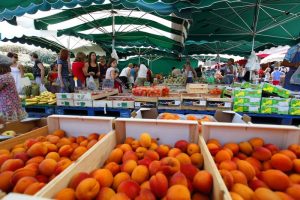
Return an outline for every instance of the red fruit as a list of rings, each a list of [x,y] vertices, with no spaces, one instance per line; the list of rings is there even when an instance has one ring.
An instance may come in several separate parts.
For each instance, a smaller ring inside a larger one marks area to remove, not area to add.
[[[176,142],[174,147],[179,149],[183,152],[186,153],[187,149],[189,143],[185,140],[180,140]]]
[[[180,171],[185,175],[188,179],[193,180],[194,176],[196,175],[199,170],[199,169],[194,166],[195,165],[189,164],[182,164],[181,167]]]
[[[127,195],[130,199],[134,199],[139,195],[140,191],[140,187],[135,181],[129,180],[125,180],[127,181],[123,181],[118,187],[117,192],[119,193],[123,193]]]
[[[151,190],[157,197],[162,198],[166,195],[168,188],[168,180],[164,174],[160,172],[156,173],[158,174],[152,176],[149,181]]]

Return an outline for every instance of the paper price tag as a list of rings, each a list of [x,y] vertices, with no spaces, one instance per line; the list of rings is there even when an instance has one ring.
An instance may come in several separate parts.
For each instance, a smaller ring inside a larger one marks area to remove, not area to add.
[[[225,102],[224,108],[225,107],[231,107],[232,103],[231,105],[231,102]]]

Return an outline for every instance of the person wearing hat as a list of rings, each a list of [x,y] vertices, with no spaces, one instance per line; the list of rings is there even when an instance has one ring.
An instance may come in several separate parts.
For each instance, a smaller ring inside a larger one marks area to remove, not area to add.
[[[127,67],[124,68],[121,72],[119,77],[124,85],[125,85],[127,89],[129,88],[129,84],[128,84],[129,82],[131,69],[133,68],[133,64],[131,63],[129,63]]]
[[[226,67],[225,65],[225,70],[224,75],[225,73],[224,80],[225,84],[232,84],[235,76],[235,70],[234,63],[234,59],[230,58],[231,59],[228,59]]]

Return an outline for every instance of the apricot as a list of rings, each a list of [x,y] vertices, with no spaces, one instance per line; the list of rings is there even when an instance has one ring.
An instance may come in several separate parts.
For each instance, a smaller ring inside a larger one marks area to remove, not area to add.
[[[23,168],[21,168],[15,171],[14,172],[12,177],[11,178],[11,182],[14,186],[21,178],[26,177],[35,177],[37,175],[37,171],[33,170],[35,169]]]
[[[90,141],[89,141],[86,147],[88,149],[92,148],[98,141],[99,140],[92,140]]]
[[[194,166],[195,165],[189,164],[182,164],[184,165],[180,165],[180,170],[188,179],[193,180],[194,176],[198,173],[199,169]]]
[[[88,135],[87,140],[90,141],[94,140],[98,140],[99,136],[100,135],[96,133],[92,133]]]
[[[121,172],[117,174],[114,176],[113,184],[113,188],[116,190],[117,190],[119,186],[123,181],[131,179],[130,178],[129,174],[125,173],[127,172]]]
[[[64,159],[58,162],[57,163],[56,170],[55,168],[54,174],[57,175],[67,168],[69,166],[72,164],[72,161],[68,159]]]
[[[92,173],[92,177],[96,179],[100,184],[101,188],[102,186],[105,187],[110,187],[113,183],[113,179],[114,179],[112,174],[110,170],[106,169],[99,169],[97,170]]]
[[[152,150],[147,150],[144,154],[144,158],[148,158],[152,161],[157,160],[159,160],[159,155],[156,151]]]
[[[300,174],[293,174],[289,175],[289,177],[290,181],[294,184],[300,184]]]
[[[46,145],[48,152],[47,150],[48,154],[50,152],[57,152],[58,148],[55,144],[49,143],[44,142],[45,146]]]
[[[156,148],[156,152],[159,154],[160,158],[168,157],[167,156],[170,149],[169,146],[165,145],[159,145],[157,149]]]
[[[48,183],[49,181],[48,177],[44,175],[38,175],[34,178],[36,178],[38,182],[44,183]]]
[[[229,172],[231,173],[234,180],[234,183],[240,183],[246,185],[247,185],[247,178],[244,173],[243,173],[240,171],[236,170],[233,170]]]
[[[61,147],[60,148],[58,152],[61,157],[70,157],[73,152],[74,149],[70,146],[72,145],[64,145]]]
[[[67,138],[61,138],[56,145],[57,145],[58,148],[60,148],[65,145],[70,145],[73,143]]]
[[[271,160],[263,162],[262,166],[262,170],[265,171],[271,169],[272,169]]]
[[[236,193],[240,195],[244,200],[252,200],[252,198],[254,194],[253,190],[247,186],[243,184],[237,183],[235,184],[234,184],[231,190],[231,191]]]
[[[273,155],[271,159],[271,166],[275,169],[282,170],[280,171],[286,172],[290,171],[293,167],[293,163],[291,159],[287,156],[281,153],[277,153]]]
[[[252,199],[255,200],[268,200],[266,199],[275,200],[281,200],[281,198],[276,195],[275,192],[271,191],[270,189],[264,188],[258,188],[254,193]]]
[[[76,143],[79,144],[84,141],[88,139],[84,136],[78,136],[76,139]]]
[[[141,189],[140,192],[139,196],[136,197],[135,200],[156,200],[155,196],[154,195],[151,191],[150,189]]]
[[[200,153],[200,149],[199,145],[194,143],[190,143],[187,148],[187,154],[191,156],[192,154],[196,153]]]
[[[122,162],[124,163],[128,160],[133,160],[138,161],[138,158],[134,151],[126,151],[123,156],[123,158],[121,158]],[[116,163],[118,163],[117,161]]]
[[[300,186],[299,184],[295,184],[293,185],[286,190],[286,193],[296,200],[300,199]]]
[[[138,161],[138,165],[143,165],[147,167],[148,168],[150,164],[152,161],[152,160],[148,158],[144,158],[144,159]]]
[[[24,192],[30,184],[37,182],[37,180],[35,178],[31,177],[24,177],[20,179],[14,187],[13,192],[20,193],[24,193]]]
[[[53,144],[57,144],[60,139],[61,138],[55,135],[47,135],[46,137],[47,141],[48,141]]]
[[[283,192],[275,192],[275,194],[279,197],[280,197],[281,200],[294,200],[294,198],[293,198],[287,194]]]
[[[180,140],[176,142],[174,146],[174,147],[179,149],[180,150],[185,153],[187,152],[187,150],[189,143],[185,140]]]
[[[196,190],[200,192],[205,194],[209,194],[211,191],[213,183],[213,180],[211,174],[209,172],[203,170],[201,171],[200,171],[194,176],[193,181],[193,185]]]
[[[131,175],[132,180],[136,181],[139,185],[140,184],[149,179],[149,172],[147,167],[143,165],[138,165],[133,171]]]
[[[3,154],[7,155],[10,155],[10,151],[6,149],[0,149],[0,155],[5,155]]]
[[[0,154],[0,166],[7,160],[13,158],[8,154]]]
[[[155,174],[160,170],[161,162],[159,161],[152,161],[149,165],[149,171],[150,175],[154,175]]]
[[[239,144],[239,148],[241,152],[249,156],[250,155],[252,154],[253,150],[253,149],[252,145],[248,142],[240,142]]]
[[[253,148],[259,147],[262,147],[264,144],[264,140],[261,138],[255,137],[257,138],[253,138],[247,141],[252,145]]]
[[[157,173],[151,177],[149,181],[151,190],[156,197],[162,198],[167,194],[168,186],[168,180],[164,174],[160,172]]]
[[[12,149],[11,153],[13,157],[17,154],[19,153],[23,153],[26,152],[26,149],[21,147],[17,148]]]
[[[254,168],[256,170],[257,174],[262,170],[262,165],[260,161],[252,157],[248,157],[247,159],[246,157],[246,161],[250,163]]]
[[[110,198],[112,199],[110,200],[130,200],[130,199],[126,194],[122,193],[118,193],[116,194]]]
[[[121,182],[119,186],[118,187],[117,192],[119,193],[123,193],[127,195],[130,199],[134,199],[138,196],[140,192],[140,188],[139,184],[132,180],[126,180],[122,182]]]
[[[149,148],[152,142],[151,140],[151,136],[147,133],[142,133],[140,136],[139,141],[142,147]]]
[[[247,159],[247,155],[243,153],[238,152],[240,153],[237,154],[237,158],[241,160],[243,160]]]
[[[170,149],[170,151],[168,153],[168,157],[175,157],[182,152],[179,148],[174,148]]]
[[[167,175],[171,175],[175,173],[180,170],[180,161],[179,163],[178,159],[171,157],[166,157],[160,160],[161,164],[160,169],[163,173]]]
[[[278,146],[277,146],[273,144],[265,144],[264,147],[270,150],[272,154],[272,155],[279,152],[279,150]]]
[[[124,152],[132,150],[132,147],[128,144],[122,144],[119,148]]]
[[[68,187],[74,189],[75,191],[77,187],[80,183],[82,181],[88,178],[90,178],[90,175],[89,174],[84,172],[80,172],[80,173],[75,174],[71,179],[69,183]]]
[[[47,154],[45,158],[46,159],[52,159],[58,162],[60,159],[60,155],[56,152],[51,152]]]
[[[117,163],[113,162],[111,162],[107,164],[103,167],[106,169],[110,170],[113,175],[115,175],[120,172],[120,167]]]
[[[239,145],[235,143],[228,143],[224,145],[224,147],[230,149],[235,156],[239,151]]]
[[[190,192],[186,186],[180,185],[174,185],[170,187],[167,192],[166,198],[169,200],[179,200],[177,199],[184,200],[189,200],[191,199],[191,195]]]
[[[122,164],[121,169],[121,171],[125,172],[131,175],[132,172],[137,165],[137,162],[134,160],[130,160],[126,161],[126,162]]]
[[[189,155],[188,155],[185,153],[181,153],[177,155],[176,158],[180,163],[181,164],[191,164],[192,163],[190,158]]]
[[[44,175],[49,176],[50,176],[55,173],[53,172],[56,170],[57,162],[55,160],[51,159],[46,159],[42,161],[39,165],[39,172]]]
[[[9,159],[5,161],[1,166],[1,172],[8,171],[14,171],[18,169],[23,167],[24,166],[24,162],[20,159]]]
[[[36,156],[38,157],[34,157],[30,159],[26,162],[26,164],[37,163],[37,164],[41,163],[44,159],[44,157],[40,156]]]
[[[255,147],[253,154],[252,152],[252,157],[253,157],[260,161],[265,161],[270,160],[270,159],[272,156],[272,154],[270,150],[264,147]]]
[[[286,174],[279,170],[269,170],[262,172],[262,179],[270,189],[275,190],[283,191],[287,189],[289,187],[290,183],[289,177]]]
[[[36,193],[46,185],[47,184],[43,183],[36,182],[31,184],[26,188],[26,191],[25,189],[24,194],[30,195],[34,195]]]
[[[147,148],[143,147],[138,147],[135,152],[138,158],[138,159],[142,159],[143,158],[145,153],[147,150]]]
[[[254,168],[251,164],[246,161],[242,160],[238,160],[240,161],[237,161],[237,164],[238,170],[244,173],[248,181],[250,181],[255,177],[256,173]]]
[[[86,147],[80,146],[76,148],[73,152],[70,158],[75,161],[76,160],[85,153],[88,149]]]
[[[209,139],[207,142],[207,144],[215,144],[220,147],[221,147],[221,142],[220,144],[219,140],[215,139]]]
[[[14,172],[10,171],[3,171],[5,172],[1,172],[0,175],[0,190],[4,192],[9,192],[11,189],[13,185],[12,186],[11,180]]]
[[[215,157],[215,161],[218,163],[220,163],[227,160],[231,160],[231,156],[229,152],[223,149],[221,150],[217,153]]]
[[[108,187],[101,187],[101,188],[97,196],[96,200],[109,200],[116,194],[114,190]]]
[[[239,194],[234,192],[230,192],[230,197],[231,195],[232,200],[244,200]]]
[[[169,183],[170,186],[177,185],[182,185],[188,187],[188,181],[185,175],[181,172],[177,172],[174,174],[173,175],[170,180]]]
[[[63,189],[55,195],[55,199],[58,200],[74,200],[76,199],[75,195],[75,191],[71,188],[65,188]]]
[[[200,193],[194,193],[192,197],[192,200],[208,200],[211,199],[207,196]]]
[[[230,160],[225,160],[227,161],[224,161],[219,164],[219,168],[220,170],[224,169],[229,171],[236,170],[237,168],[237,164],[234,162]]]
[[[296,144],[293,144],[289,146],[288,149],[289,150],[296,154],[297,157],[300,158],[300,145]]]
[[[190,157],[192,164],[201,169],[203,168],[204,160],[203,155],[200,153],[194,153],[194,154],[190,156]]]
[[[234,179],[232,175],[229,171],[225,170],[219,170],[221,176],[227,188],[229,189],[233,186],[234,182]]]
[[[132,150],[136,150],[137,148],[141,146],[139,141],[137,140],[133,140],[131,143]]]
[[[287,156],[292,160],[297,159],[297,157],[295,153],[289,150],[281,150],[279,153],[283,154]]]
[[[218,153],[219,149],[220,151],[220,146],[217,145],[213,143],[208,143],[210,144],[207,144],[208,149],[213,157],[214,156]]]
[[[300,159],[294,159],[293,162],[293,167],[294,171],[300,174]]]
[[[258,179],[253,179],[253,180],[249,182],[248,186],[254,191],[259,188],[263,187],[264,188],[268,188],[268,186],[262,181]]]
[[[87,178],[80,182],[76,189],[75,193],[76,197],[76,198],[81,199],[90,199],[90,200],[94,199],[97,195],[100,189],[100,186],[97,180],[93,178]]]
[[[65,136],[65,131],[59,129],[57,130],[56,130],[51,134],[57,136],[61,138]]]
[[[47,146],[44,144],[40,142],[38,142],[34,144],[27,150],[27,154],[31,157],[41,156],[45,156],[48,152]]]

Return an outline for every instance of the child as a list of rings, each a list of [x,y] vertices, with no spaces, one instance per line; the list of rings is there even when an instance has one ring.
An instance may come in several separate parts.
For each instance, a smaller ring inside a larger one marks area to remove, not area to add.
[[[272,81],[273,85],[280,85],[280,80],[282,75],[284,75],[284,73],[280,72],[278,69],[278,67],[275,67],[274,71],[271,73]]]
[[[0,121],[16,121],[21,120],[26,118],[27,116],[26,112],[22,109],[21,102],[19,98],[17,90],[13,76],[10,73],[11,69],[10,68],[11,62],[8,57],[1,55],[0,56]]]

